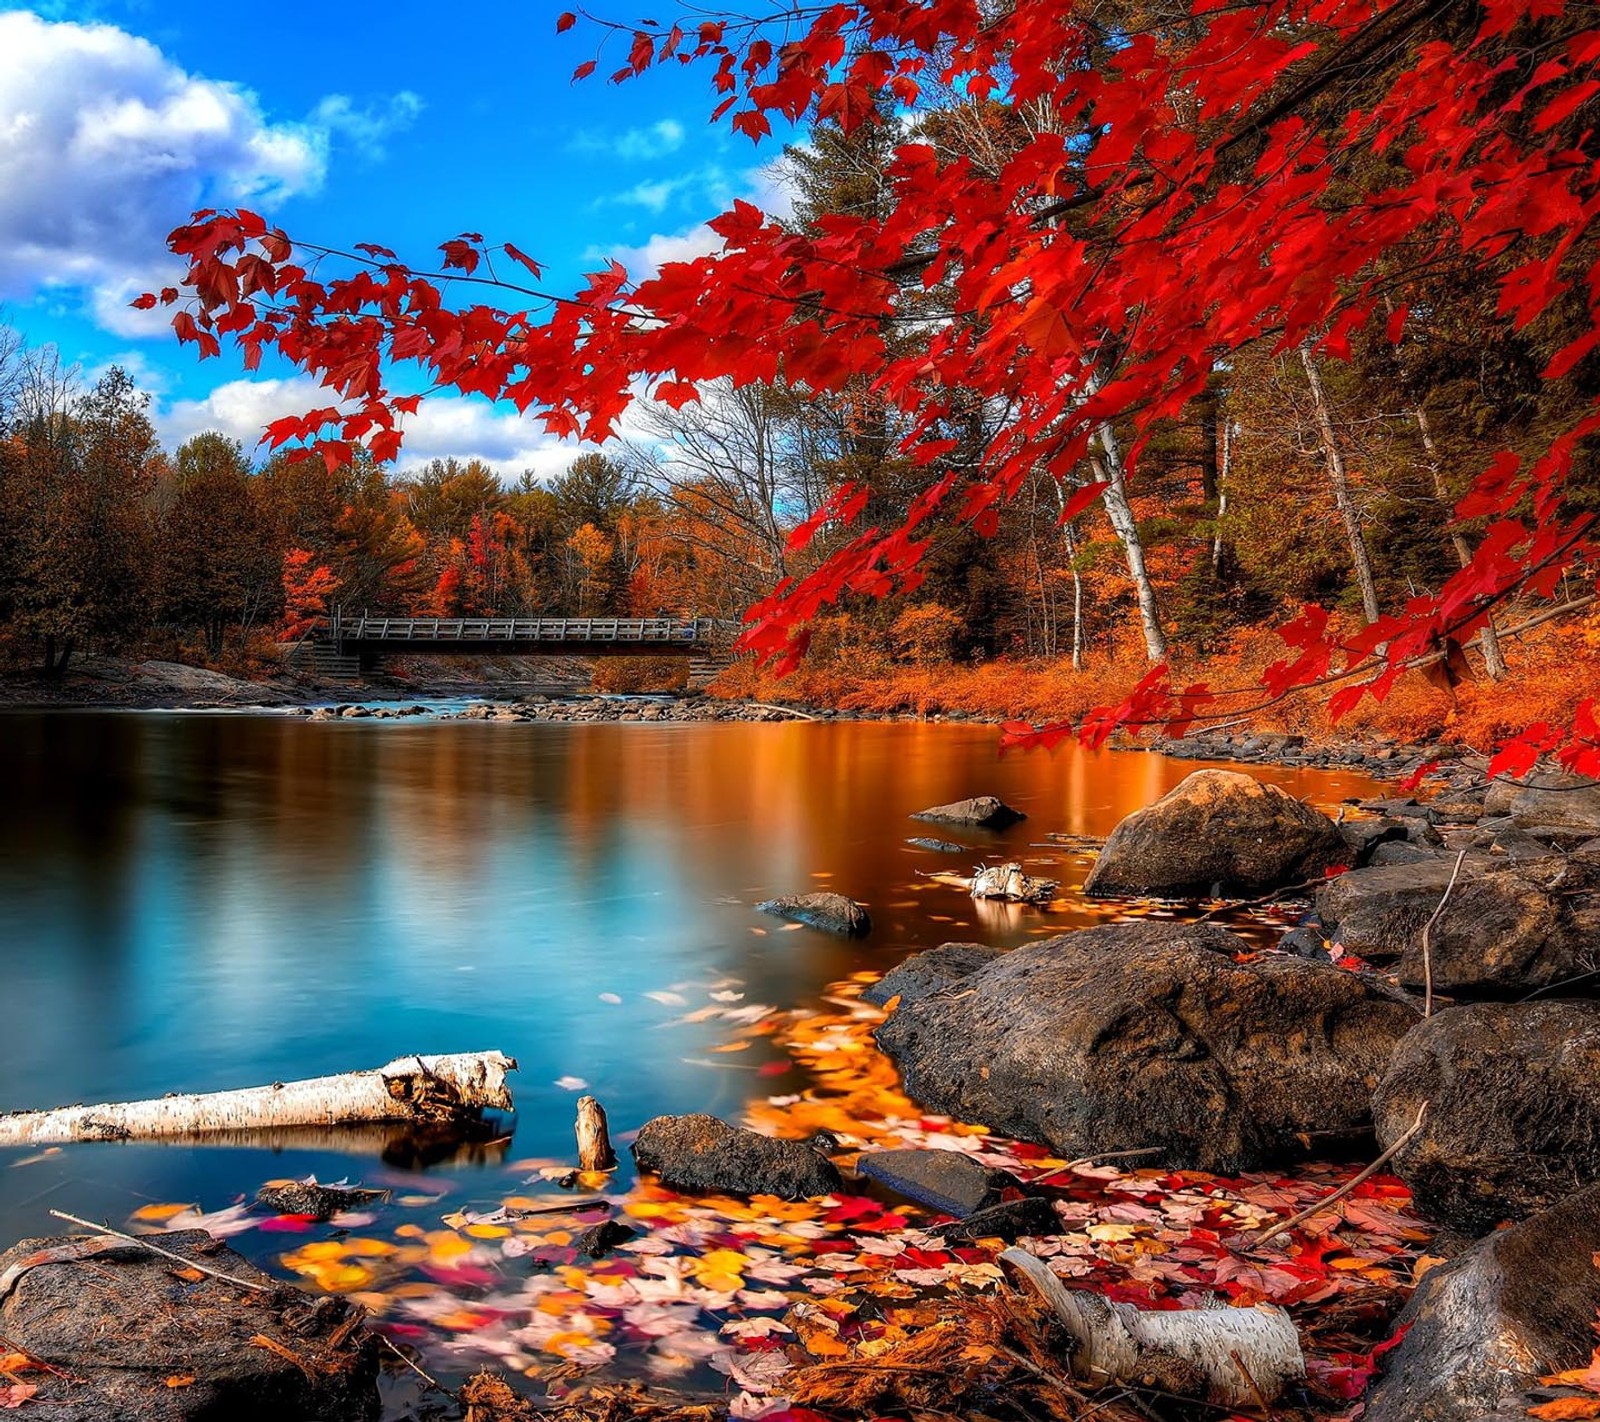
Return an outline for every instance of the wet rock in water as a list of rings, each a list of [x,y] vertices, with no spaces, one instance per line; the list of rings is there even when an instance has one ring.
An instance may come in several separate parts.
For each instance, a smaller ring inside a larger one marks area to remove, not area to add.
[[[1538,785],[1522,789],[1511,798],[1508,811],[1517,827],[1533,836],[1566,844],[1575,844],[1600,835],[1600,785],[1578,776],[1542,776]]]
[[[281,1182],[264,1186],[257,1192],[256,1205],[282,1215],[302,1216],[320,1221],[326,1221],[341,1213],[389,1199],[389,1190],[324,1186],[312,1178],[302,1181]]]
[[[779,896],[756,905],[758,912],[784,917],[823,931],[851,937],[865,936],[871,929],[870,915],[862,905],[846,896],[830,892],[814,892],[799,895]]]
[[[934,852],[951,853],[959,853],[968,852],[967,847],[950,841],[932,838],[920,837],[913,837],[908,839],[906,843],[915,847]]]
[[[965,1217],[1000,1202],[1005,1189],[1020,1189],[1020,1182],[1008,1172],[986,1166],[957,1151],[905,1149],[863,1153],[858,1159],[857,1170],[864,1176],[917,1203],[946,1214]]]
[[[1033,1197],[999,1203],[985,1208],[954,1224],[943,1226],[934,1231],[951,1244],[970,1243],[983,1239],[999,1238],[1011,1244],[1021,1237],[1044,1237],[1062,1233],[1062,1222],[1053,1205],[1046,1199]]]
[[[929,808],[914,814],[911,818],[938,823],[970,825],[993,829],[1002,829],[1026,819],[1026,815],[993,796],[980,796]]]
[[[907,1093],[925,1107],[1048,1146],[1066,1158],[1144,1147],[1162,1148],[1150,1163],[1228,1173],[1303,1154],[1302,1133],[1360,1129],[1367,1123],[1369,1098],[1397,1042],[1420,1017],[1415,1005],[1368,977],[1282,954],[1235,962],[1248,949],[1240,938],[1216,926],[1145,922],[1088,929],[1017,949],[967,976],[959,991],[905,1001],[877,1031],[878,1042],[898,1064]]]
[[[0,1273],[46,1255],[22,1272],[0,1306],[0,1332],[7,1346],[60,1369],[62,1373],[30,1372],[27,1380],[39,1388],[26,1407],[57,1422],[231,1422],[363,1422],[379,1414],[377,1339],[363,1327],[364,1309],[340,1297],[312,1297],[267,1275],[203,1230],[161,1234],[160,1247],[211,1268],[265,1287],[258,1291],[197,1273],[185,1279],[180,1265],[133,1245],[75,1237],[26,1240],[0,1255]]]
[[[1594,1346],[1593,1322],[1600,1303],[1600,1273],[1591,1260],[1600,1247],[1600,1187],[1592,1187],[1513,1227],[1482,1240],[1453,1261],[1427,1272],[1396,1324],[1406,1331],[1366,1400],[1363,1422],[1487,1422],[1495,1416],[1526,1418],[1529,1400],[1524,1394],[1541,1376],[1585,1365]]]
[[[1403,940],[1397,974],[1403,986],[1421,988],[1430,968],[1435,990],[1448,994],[1518,994],[1571,982],[1594,970],[1600,957],[1600,859],[1547,857],[1507,866],[1503,871],[1458,884],[1435,921],[1429,937],[1429,964],[1424,964],[1421,923]]]
[[[641,1128],[631,1148],[638,1166],[659,1176],[663,1184],[675,1189],[742,1194],[773,1194],[785,1199],[804,1199],[832,1193],[843,1183],[833,1162],[806,1143],[773,1138],[730,1125],[707,1114],[655,1117]]]
[[[970,943],[948,943],[909,957],[876,983],[869,985],[861,995],[866,1002],[881,1006],[898,997],[905,1003],[936,993],[985,966],[1001,955],[999,950],[987,945]]]
[[[1600,1179],[1600,1003],[1545,1001],[1523,1004],[1477,1004],[1446,1009],[1416,1028],[1399,1046],[1374,1097],[1374,1119],[1380,1142],[1387,1146],[1409,1129],[1425,1099],[1430,1104],[1422,1131],[1401,1149],[1390,1167],[1412,1189],[1419,1212],[1466,1233],[1482,1233],[1506,1219],[1523,1218]]]
[[[575,1242],[575,1247],[580,1253],[596,1259],[603,1257],[621,1245],[629,1242],[636,1237],[636,1230],[614,1219],[608,1219],[591,1227],[579,1236]]]
[[[1125,819],[1113,831],[1083,886],[1089,896],[1148,895],[1167,898],[1245,897],[1320,878],[1329,867],[1349,863],[1350,852],[1333,821],[1277,787],[1231,770],[1200,770],[1188,776],[1162,799]]]

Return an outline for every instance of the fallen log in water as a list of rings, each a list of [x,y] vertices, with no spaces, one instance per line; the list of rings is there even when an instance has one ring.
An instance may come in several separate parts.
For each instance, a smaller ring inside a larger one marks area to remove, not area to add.
[[[505,1078],[517,1062],[497,1051],[424,1057],[401,1057],[380,1068],[266,1086],[213,1093],[174,1095],[152,1100],[0,1114],[0,1147],[81,1141],[176,1137],[207,1133],[370,1122],[451,1122],[475,1118],[485,1109],[510,1110],[513,1102]]]

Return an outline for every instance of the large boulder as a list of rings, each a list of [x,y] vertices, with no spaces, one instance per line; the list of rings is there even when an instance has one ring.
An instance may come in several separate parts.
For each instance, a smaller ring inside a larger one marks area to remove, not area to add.
[[[1400,942],[1399,981],[1409,987],[1422,987],[1430,972],[1435,989],[1447,994],[1518,994],[1575,982],[1589,989],[1600,952],[1600,859],[1546,858],[1518,863],[1502,871],[1457,885],[1428,933],[1428,954],[1423,953],[1423,920]]]
[[[1398,959],[1398,979],[1408,987],[1423,987],[1430,969],[1435,990],[1448,994],[1510,995],[1573,981],[1593,969],[1600,946],[1600,859],[1544,855],[1535,860],[1494,860],[1468,855],[1447,900],[1455,859],[1352,871],[1323,885],[1317,896],[1319,912],[1340,950],[1382,963]],[[1426,959],[1423,950],[1424,932],[1431,920]]]
[[[1112,833],[1085,883],[1084,892],[1092,896],[1143,895],[1172,898],[1255,895],[1322,877],[1328,868],[1349,863],[1353,856],[1332,820],[1275,786],[1234,771],[1210,769],[1192,773],[1158,802],[1125,818]]]
[[[1600,835],[1600,784],[1574,776],[1542,777],[1538,785],[1521,789],[1510,801],[1509,813],[1517,827],[1534,836],[1564,843],[1578,843]]]
[[[871,929],[870,915],[863,905],[841,894],[830,892],[811,892],[806,894],[782,896],[765,901],[756,906],[758,912],[784,917],[823,931],[849,937],[865,936]]]
[[[868,986],[862,993],[863,1000],[876,1005],[884,1005],[897,998],[906,1003],[937,993],[968,976],[1000,956],[1000,950],[987,945],[971,943],[946,943],[935,948],[911,955],[877,982]]]
[[[1600,1178],[1600,1003],[1546,1001],[1524,1004],[1480,1004],[1446,1009],[1422,1024],[1400,1044],[1375,1095],[1372,1112],[1379,1139],[1387,1148],[1413,1124],[1424,1101],[1429,1102],[1423,1129],[1395,1155],[1391,1168],[1411,1187],[1419,1210],[1429,1217],[1470,1233],[1482,1233],[1508,1218],[1521,1218]]]
[[[259,1287],[246,1288],[192,1270],[136,1246],[79,1237],[27,1239],[0,1255],[0,1273],[24,1268],[0,1306],[0,1332],[7,1348],[53,1366],[53,1371],[27,1371],[25,1380],[39,1389],[18,1415],[38,1414],[55,1422],[273,1422],[361,1422],[379,1415],[377,1339],[362,1326],[363,1309],[341,1297],[311,1296],[268,1276],[203,1230],[160,1235],[163,1250]]]
[[[685,1191],[772,1195],[795,1200],[830,1194],[843,1184],[837,1168],[821,1151],[804,1142],[774,1138],[728,1124],[710,1115],[698,1114],[656,1117],[642,1126],[630,1150],[640,1168],[656,1174],[664,1185]]]
[[[975,826],[992,829],[1002,829],[1025,819],[1026,815],[993,796],[980,796],[929,808],[914,814],[911,818],[936,823]]]
[[[1451,1262],[1428,1271],[1396,1325],[1406,1331],[1366,1401],[1363,1422],[1487,1422],[1492,1417],[1527,1417],[1525,1391],[1544,1375],[1584,1365],[1594,1345],[1593,1323],[1600,1304],[1600,1271],[1592,1261],[1600,1246],[1600,1187],[1593,1187],[1518,1225],[1482,1240]]]
[[[1339,875],[1320,885],[1315,896],[1316,910],[1333,941],[1346,953],[1382,962],[1398,957],[1412,936],[1418,933],[1440,903],[1454,871],[1455,859],[1428,855],[1415,862],[1380,864]],[[1469,855],[1461,867],[1457,887],[1491,869],[1486,856]]]
[[[1252,1168],[1303,1150],[1296,1138],[1308,1133],[1360,1129],[1367,1123],[1369,1098],[1397,1041],[1419,1020],[1416,1006],[1375,980],[1325,964],[1275,954],[1238,962],[1249,946],[1219,926],[1142,922],[1089,929],[1020,948],[969,974],[958,991],[903,1001],[878,1032],[878,1042],[898,1064],[906,1089],[922,1105],[1076,1157],[1115,1150],[1160,1147],[1156,1163],[1221,1172]]]

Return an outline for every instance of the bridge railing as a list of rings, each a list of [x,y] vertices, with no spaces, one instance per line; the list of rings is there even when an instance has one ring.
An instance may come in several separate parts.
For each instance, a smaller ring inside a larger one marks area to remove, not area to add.
[[[720,624],[714,619],[640,618],[455,618],[376,617],[335,613],[330,619],[329,636],[336,643],[449,642],[695,644],[713,640]]]

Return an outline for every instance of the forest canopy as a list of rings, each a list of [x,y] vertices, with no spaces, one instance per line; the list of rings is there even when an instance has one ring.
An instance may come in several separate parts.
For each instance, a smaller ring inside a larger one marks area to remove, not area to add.
[[[634,280],[613,262],[572,296],[542,291],[538,262],[513,244],[468,232],[443,244],[439,271],[422,271],[375,244],[338,253],[247,212],[201,212],[171,238],[190,266],[184,283],[140,300],[174,307],[174,331],[207,355],[234,341],[252,364],[268,349],[322,379],[333,403],[271,426],[270,441],[343,467],[362,445],[380,462],[400,451],[406,415],[438,388],[509,401],[556,433],[605,440],[641,398],[669,418],[723,399],[805,408],[805,496],[769,502],[772,592],[751,607],[746,645],[791,666],[824,615],[884,596],[953,613],[934,641],[971,639],[999,552],[975,552],[1020,515],[1055,530],[1048,562],[1072,584],[1072,645],[1084,654],[1083,584],[1112,559],[1150,671],[1131,695],[1076,725],[1093,740],[1120,724],[1231,715],[1304,686],[1332,685],[1335,716],[1388,693],[1413,665],[1452,682],[1477,662],[1492,677],[1505,665],[1494,621],[1514,604],[1581,614],[1593,600],[1600,275],[1593,232],[1600,177],[1595,124],[1600,42],[1591,7],[1554,0],[1273,0],[1263,4],[863,2],[632,25],[568,14],[558,23],[596,46],[577,79],[615,58],[618,83],[666,62],[705,66],[718,99],[711,118],[759,141],[778,115],[811,127],[792,163],[801,198],[795,220],[780,221],[741,201],[713,223],[721,249]],[[1183,654],[1264,617],[1281,618],[1288,650],[1247,687],[1187,683],[1173,670]],[[1593,698],[1519,736],[1499,767],[1525,767],[1542,750],[1581,770],[1600,767]],[[940,560],[959,566],[967,604],[939,595]],[[1061,651],[1061,579],[1038,613]]]

